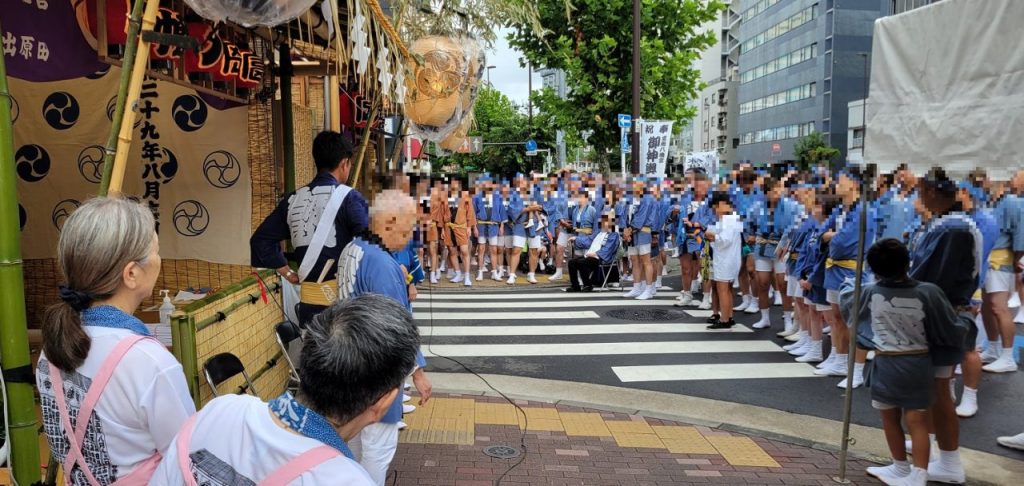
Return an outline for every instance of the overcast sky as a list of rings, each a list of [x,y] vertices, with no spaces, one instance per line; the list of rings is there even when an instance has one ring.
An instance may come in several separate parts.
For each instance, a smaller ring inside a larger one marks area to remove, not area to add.
[[[494,87],[506,95],[514,102],[525,105],[528,99],[528,69],[520,66],[519,61],[521,54],[509,47],[506,37],[509,31],[501,28],[498,32],[498,38],[495,42],[492,50],[487,52],[488,66],[496,66],[490,72],[490,79]],[[541,77],[534,72],[533,79],[534,89],[540,89]],[[487,79],[486,72],[483,79]]]

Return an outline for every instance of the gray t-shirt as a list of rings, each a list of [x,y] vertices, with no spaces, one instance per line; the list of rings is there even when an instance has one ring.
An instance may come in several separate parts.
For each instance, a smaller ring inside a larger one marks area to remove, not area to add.
[[[871,342],[877,351],[901,353],[927,350],[934,345],[950,345],[945,342],[948,333],[943,331],[955,326],[956,313],[940,288],[930,283],[909,280],[904,282],[881,281],[867,284],[863,287],[858,322],[858,336]],[[842,292],[843,313],[850,323],[853,292]],[[871,334],[865,335],[869,329]]]

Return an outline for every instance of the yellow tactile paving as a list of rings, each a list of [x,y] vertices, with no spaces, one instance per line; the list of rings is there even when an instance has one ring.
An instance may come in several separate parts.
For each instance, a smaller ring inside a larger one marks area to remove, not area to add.
[[[772,467],[777,468],[781,466],[759,446],[754,441],[747,437],[726,437],[712,436],[706,438],[727,461],[730,465],[737,466],[745,466]]]
[[[662,440],[669,452],[675,453],[692,454],[718,454],[718,452],[698,430],[693,427],[687,426],[653,426],[655,432]]]
[[[610,437],[613,435],[606,425],[602,417],[597,413],[559,413],[560,418],[566,434],[570,436]]]
[[[649,424],[645,421],[631,421],[606,421],[605,423],[610,431],[614,434],[620,433],[639,434],[655,434],[655,432]]]
[[[523,420],[522,416],[515,407],[509,404],[477,402],[475,406],[475,420],[477,424],[490,425],[519,425]]]
[[[425,406],[418,406],[416,411],[403,417],[408,427],[400,436],[400,442],[461,445],[472,445],[475,440],[475,401],[470,399],[436,398],[430,401]]]
[[[527,420],[525,425],[527,430],[532,431],[563,431],[564,429],[558,411],[553,408],[525,407],[523,409],[526,414]],[[523,428],[524,424],[520,422],[519,427]]]
[[[665,445],[659,437],[653,434],[631,433],[619,433],[613,432],[613,436],[618,446],[622,447],[639,448],[656,448],[665,449]]]

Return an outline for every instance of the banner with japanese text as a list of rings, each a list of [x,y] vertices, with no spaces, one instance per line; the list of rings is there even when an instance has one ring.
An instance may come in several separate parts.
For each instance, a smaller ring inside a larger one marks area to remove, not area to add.
[[[666,165],[672,131],[673,121],[649,121],[645,120],[640,122],[640,172],[650,177],[663,177],[666,173]]]
[[[684,170],[688,170],[698,168],[702,169],[713,181],[717,181],[719,172],[719,155],[717,151],[710,151],[706,152],[698,152],[685,155]]]
[[[205,97],[194,90],[171,83],[146,79],[143,84],[126,171],[124,193],[139,200],[151,208],[157,218],[162,257],[174,259],[196,259],[229,264],[249,264],[248,238],[251,227],[251,181],[248,163],[247,106],[225,104],[220,100]],[[68,216],[84,201],[98,193],[105,144],[108,137],[116,99],[120,69],[111,67],[90,76],[56,81],[30,81],[13,76],[9,78],[15,146],[15,161],[21,217],[23,254],[25,259],[54,258],[60,229]]]

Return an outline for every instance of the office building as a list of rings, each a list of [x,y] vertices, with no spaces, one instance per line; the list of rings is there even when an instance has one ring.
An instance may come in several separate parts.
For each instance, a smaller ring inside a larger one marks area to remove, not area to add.
[[[842,151],[841,160],[846,160],[848,145],[848,103],[864,97],[866,81],[866,65],[871,47],[874,20],[893,11],[893,0],[750,0],[742,2],[739,29],[739,143],[737,159],[754,163],[768,163],[795,159],[793,149],[796,141],[814,131],[823,133],[828,144]]]
[[[550,68],[545,68],[538,71],[541,77],[543,88],[551,88],[560,98],[565,99],[568,91],[566,81],[566,76],[564,71],[560,69]],[[558,166],[563,168],[566,164],[566,147],[564,130],[556,130],[557,158]]]
[[[737,119],[738,115],[738,70],[739,40],[734,31],[741,21],[736,1],[726,2],[727,7],[716,20],[703,25],[701,29],[705,32],[714,32],[717,42],[702,53],[701,57],[696,66],[700,71],[700,80],[706,84],[706,88],[701,91],[694,103],[697,112],[695,118],[689,122],[692,127],[692,142],[687,152],[699,152],[718,151],[721,164],[733,164],[736,160],[736,148],[739,144]]]

